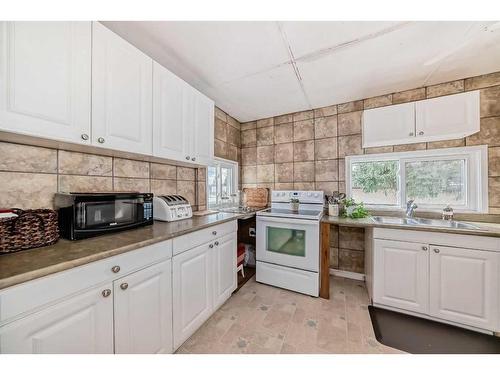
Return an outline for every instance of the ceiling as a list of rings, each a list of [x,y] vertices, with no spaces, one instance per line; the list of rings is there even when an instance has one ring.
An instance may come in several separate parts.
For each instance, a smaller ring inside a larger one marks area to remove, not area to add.
[[[253,22],[194,21],[112,21],[104,24],[215,101],[217,106],[242,122],[380,95],[500,70],[500,22],[436,22],[403,22],[327,21],[287,22],[257,21]]]

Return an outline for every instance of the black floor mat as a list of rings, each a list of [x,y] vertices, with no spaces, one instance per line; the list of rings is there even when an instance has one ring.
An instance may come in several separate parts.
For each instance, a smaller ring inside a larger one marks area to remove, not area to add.
[[[376,338],[382,344],[413,354],[500,354],[500,338],[450,325],[383,309],[369,305],[369,311]]]

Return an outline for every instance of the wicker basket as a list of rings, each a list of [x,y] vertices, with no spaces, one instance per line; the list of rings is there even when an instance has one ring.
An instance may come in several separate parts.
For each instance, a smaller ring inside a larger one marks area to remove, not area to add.
[[[39,209],[29,210],[13,209],[11,210],[19,216],[8,218],[0,218],[0,254],[14,252],[21,250],[44,246],[52,244],[58,241],[59,237],[58,222],[58,216],[56,211],[48,209]]]

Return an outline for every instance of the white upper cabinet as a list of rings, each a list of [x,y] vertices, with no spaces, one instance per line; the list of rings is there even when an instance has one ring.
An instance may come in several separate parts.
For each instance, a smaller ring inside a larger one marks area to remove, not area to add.
[[[186,89],[186,83],[158,63],[154,62],[153,65],[153,152],[154,156],[162,157],[179,160],[186,156],[189,151],[186,148],[187,140],[186,142],[185,122],[184,93]]]
[[[373,110],[365,110],[363,116],[363,147],[372,147],[383,146],[391,144],[403,144],[408,142],[415,138],[415,110],[414,103],[406,103],[402,104],[372,109]]]
[[[96,145],[108,148],[145,154],[152,154],[152,59],[98,22],[93,22],[92,67],[92,142]]]
[[[462,138],[480,131],[480,102],[479,91],[463,93],[397,105],[365,110],[363,114],[363,147],[372,147],[435,141]]]
[[[473,91],[459,94],[440,97],[416,102],[416,136],[419,141],[423,138],[428,141],[432,141],[461,138],[480,131],[480,98],[479,91]]]
[[[208,163],[213,157],[214,102],[202,94],[162,66],[155,62],[153,72],[153,155],[186,162],[201,163]]]
[[[0,129],[23,134],[85,144],[90,144],[91,66],[91,22],[0,22]]]
[[[202,94],[196,91],[195,94],[195,115],[193,143],[194,150],[193,154],[197,162],[204,164],[206,164],[213,159],[214,153],[214,102]]]

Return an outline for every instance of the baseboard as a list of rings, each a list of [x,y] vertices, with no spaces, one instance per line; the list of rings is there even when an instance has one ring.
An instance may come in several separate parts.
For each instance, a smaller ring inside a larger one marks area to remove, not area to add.
[[[334,269],[330,269],[330,275],[351,279],[363,281],[365,280],[365,275],[363,274],[354,272],[339,270]]]

